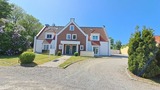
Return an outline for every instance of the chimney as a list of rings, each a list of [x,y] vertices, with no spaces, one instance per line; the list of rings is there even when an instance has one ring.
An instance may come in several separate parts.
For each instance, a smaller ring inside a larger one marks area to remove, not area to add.
[[[46,28],[47,27],[51,26],[49,24],[45,24]]]
[[[73,22],[75,21],[75,18],[70,18],[70,21]]]

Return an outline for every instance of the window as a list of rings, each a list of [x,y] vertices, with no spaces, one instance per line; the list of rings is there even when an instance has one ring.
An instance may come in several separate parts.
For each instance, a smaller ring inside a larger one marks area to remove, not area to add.
[[[53,37],[53,35],[51,34],[46,34],[46,39],[52,39]]]
[[[95,55],[98,55],[99,53],[99,48],[97,47],[93,47],[93,51]]]
[[[66,38],[67,40],[71,40],[71,34],[66,34]]]
[[[94,40],[98,40],[98,36],[93,36],[92,39]]]
[[[49,45],[44,45],[44,50],[49,50]]]
[[[52,49],[52,45],[50,45],[50,49]]]
[[[77,34],[72,34],[72,40],[76,40],[77,38]]]
[[[80,50],[84,50],[84,45],[80,45]]]
[[[74,31],[74,25],[70,25],[70,31]]]
[[[62,45],[60,43],[59,45],[59,49],[62,49]]]
[[[92,33],[91,36],[91,40],[95,41],[99,41],[100,35],[99,33]]]

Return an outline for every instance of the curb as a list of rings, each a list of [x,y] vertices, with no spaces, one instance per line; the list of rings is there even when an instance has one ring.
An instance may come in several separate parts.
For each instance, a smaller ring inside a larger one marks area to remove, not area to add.
[[[131,74],[133,73],[129,72],[130,71],[126,68],[125,70],[128,77],[132,80],[141,82],[154,85],[159,86],[160,86],[160,84],[153,81],[154,82],[147,80],[149,79],[147,79],[140,77],[136,76],[133,74],[135,77],[132,77]],[[141,79],[136,79],[139,78]]]

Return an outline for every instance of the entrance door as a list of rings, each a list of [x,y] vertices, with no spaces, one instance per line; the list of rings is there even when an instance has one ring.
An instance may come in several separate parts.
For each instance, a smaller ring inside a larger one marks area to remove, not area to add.
[[[97,47],[93,47],[94,54],[97,55],[99,54],[99,48]]]
[[[73,55],[76,51],[76,46],[72,46],[72,53]]]
[[[70,45],[66,45],[66,54],[70,54]]]

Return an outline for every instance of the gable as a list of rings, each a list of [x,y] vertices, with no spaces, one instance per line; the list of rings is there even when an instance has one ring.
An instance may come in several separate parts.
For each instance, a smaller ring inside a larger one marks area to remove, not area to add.
[[[73,25],[75,30],[77,31],[77,30],[81,31],[79,32],[82,33],[85,37],[86,35],[80,27],[79,29],[79,26],[73,21],[75,20],[71,20],[61,31],[56,35],[58,35],[65,31],[66,29],[69,33],[70,32],[69,27],[70,29],[70,25]],[[74,32],[75,34],[75,31],[71,31]]]

